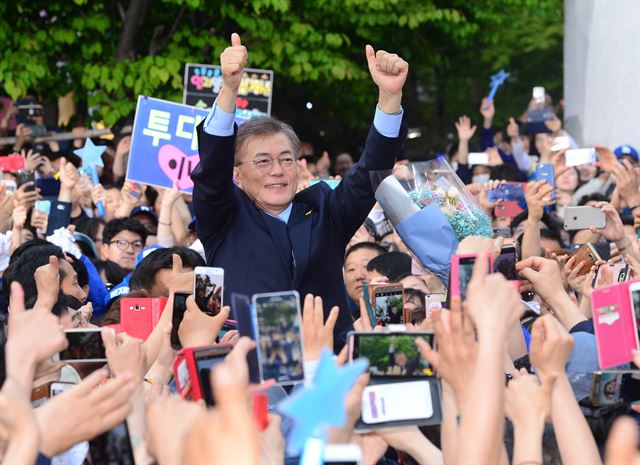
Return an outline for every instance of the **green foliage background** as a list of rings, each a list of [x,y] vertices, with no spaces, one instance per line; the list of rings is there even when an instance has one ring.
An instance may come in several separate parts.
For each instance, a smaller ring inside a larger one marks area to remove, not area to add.
[[[232,32],[238,31],[250,52],[250,66],[275,70],[274,115],[294,123],[298,131],[321,148],[355,148],[363,139],[371,120],[377,93],[368,76],[364,54],[365,43],[398,53],[410,62],[410,77],[405,89],[406,122],[423,128],[420,151],[429,146],[441,149],[453,132],[453,118],[467,112],[479,123],[479,101],[487,92],[490,75],[504,67],[513,76],[500,91],[496,100],[498,122],[523,111],[534,85],[542,85],[558,100],[562,93],[562,0],[120,0],[32,0],[28,2],[1,2],[0,10],[0,81],[5,93],[14,99],[33,92],[45,102],[74,89],[76,98],[96,110],[90,118],[111,124],[134,113],[136,96],[141,94],[177,101],[181,100],[185,62],[216,63]],[[129,42],[121,43],[126,22],[133,26]],[[305,109],[307,100],[315,104],[311,112]]]

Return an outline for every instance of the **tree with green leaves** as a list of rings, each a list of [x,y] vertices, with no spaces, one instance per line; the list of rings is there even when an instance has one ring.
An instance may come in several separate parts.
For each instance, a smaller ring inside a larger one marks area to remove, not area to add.
[[[407,121],[412,125],[423,126],[434,139],[449,130],[454,116],[476,110],[481,97],[486,94],[490,74],[503,67],[512,72],[512,79],[500,91],[496,100],[499,120],[522,109],[531,87],[541,84],[553,93],[560,91],[562,71],[562,2],[558,0],[342,0],[245,0],[234,1],[192,0],[34,0],[30,2],[5,2],[0,5],[0,40],[5,46],[0,52],[0,82],[12,100],[33,92],[44,102],[73,91],[76,99],[94,110],[90,118],[111,125],[122,118],[133,115],[138,94],[181,101],[185,62],[215,63],[233,31],[239,32],[250,49],[249,66],[275,70],[274,115],[294,122],[301,133],[322,144],[347,146],[367,130],[376,96],[367,77],[364,50],[365,43],[396,51],[410,61],[411,73],[404,101]],[[304,108],[307,101],[313,102],[313,111]]]

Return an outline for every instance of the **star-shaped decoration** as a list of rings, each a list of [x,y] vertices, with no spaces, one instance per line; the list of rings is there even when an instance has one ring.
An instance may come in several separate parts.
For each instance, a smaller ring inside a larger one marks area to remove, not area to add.
[[[356,360],[351,364],[341,368],[337,366],[331,351],[324,349],[312,384],[299,390],[278,405],[278,409],[281,413],[290,417],[295,421],[287,442],[287,451],[291,456],[300,455],[308,439],[313,438],[325,439],[327,431],[330,427],[343,427],[346,421],[345,398],[356,381],[368,367],[368,361],[361,359]]]
[[[96,146],[89,137],[88,139],[87,137],[84,147],[81,149],[74,150],[74,153],[79,156],[82,160],[82,167],[87,168],[93,166],[103,167],[104,165],[102,158],[102,153],[106,150],[106,146]]]
[[[505,72],[503,68],[502,70],[492,76],[491,77],[491,88],[490,92],[488,96],[488,100],[493,100],[495,94],[498,89],[505,81],[510,75],[510,73]]]

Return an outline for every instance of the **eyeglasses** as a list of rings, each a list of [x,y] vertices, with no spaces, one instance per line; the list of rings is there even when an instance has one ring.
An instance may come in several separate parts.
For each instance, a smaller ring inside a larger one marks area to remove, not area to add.
[[[291,169],[296,164],[297,158],[290,155],[275,158],[265,157],[259,157],[253,160],[237,163],[236,166],[239,166],[245,164],[253,164],[258,170],[266,172],[272,168],[273,164],[276,160],[282,169]]]
[[[140,240],[130,241],[119,239],[121,240],[114,240],[107,243],[110,245],[115,243],[117,247],[121,250],[127,250],[129,246],[133,246],[132,247],[135,251],[139,251],[142,250],[143,246],[143,242]]]

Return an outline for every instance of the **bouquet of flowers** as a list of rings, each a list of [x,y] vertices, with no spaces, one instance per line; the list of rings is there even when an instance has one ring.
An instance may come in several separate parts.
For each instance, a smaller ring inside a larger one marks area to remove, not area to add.
[[[490,218],[481,210],[456,174],[443,157],[439,159],[397,167],[393,173],[385,172],[372,172],[372,181],[376,190],[376,198],[403,241],[422,265],[438,275],[444,282],[448,282],[448,275],[451,258],[461,240],[468,236],[478,236],[493,237],[493,232]]]

